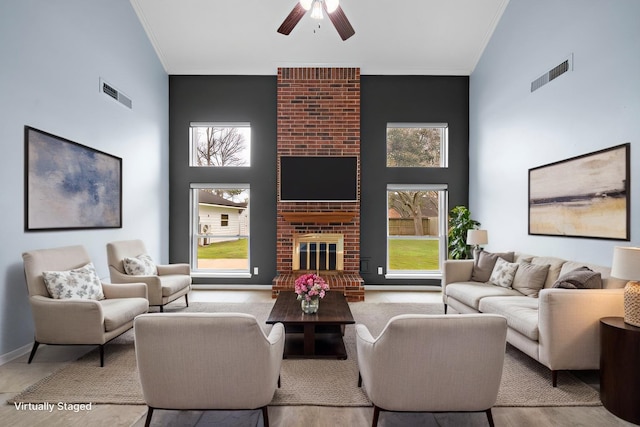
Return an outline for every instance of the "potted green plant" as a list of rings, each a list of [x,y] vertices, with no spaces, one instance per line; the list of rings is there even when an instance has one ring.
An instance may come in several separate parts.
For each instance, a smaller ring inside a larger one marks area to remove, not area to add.
[[[456,206],[450,210],[448,237],[448,250],[450,259],[468,259],[472,258],[472,252],[470,246],[466,244],[467,232],[470,229],[474,229],[480,226],[480,222],[472,219],[471,214],[468,208],[464,206]]]

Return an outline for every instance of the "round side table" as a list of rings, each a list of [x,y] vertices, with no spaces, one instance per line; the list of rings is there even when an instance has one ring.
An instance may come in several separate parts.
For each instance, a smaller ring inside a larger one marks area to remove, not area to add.
[[[600,362],[600,398],[605,408],[618,417],[636,424],[640,424],[640,328],[624,323],[623,317],[605,317],[600,320],[601,353]]]

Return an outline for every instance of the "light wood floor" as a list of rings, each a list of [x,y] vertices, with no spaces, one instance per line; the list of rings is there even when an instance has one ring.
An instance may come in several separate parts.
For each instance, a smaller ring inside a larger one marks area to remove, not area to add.
[[[19,410],[12,404],[5,403],[10,397],[94,348],[90,346],[51,346],[41,345],[32,364],[28,365],[26,354],[0,367],[0,426],[86,427],[143,426],[147,407],[132,405],[95,405],[89,410],[74,412],[73,408],[56,408],[51,412],[32,410]],[[496,426],[538,427],[543,426],[583,426],[587,427],[618,426],[633,426],[616,417],[602,407],[505,408],[499,407],[493,409],[493,415]],[[274,427],[349,427],[370,426],[373,414],[373,408],[333,408],[300,406],[296,407],[269,407],[270,425]],[[239,411],[235,412],[219,411],[164,411],[157,410],[154,414],[152,426],[213,426],[236,427],[263,426],[260,411]],[[444,427],[487,426],[485,414],[412,414],[382,413],[379,425],[385,427],[439,426]],[[270,291],[244,291],[194,290],[190,295],[190,301],[246,302],[253,301],[271,301]],[[410,292],[366,291],[366,302],[441,302],[440,292]],[[595,387],[599,386],[592,376],[584,378]]]

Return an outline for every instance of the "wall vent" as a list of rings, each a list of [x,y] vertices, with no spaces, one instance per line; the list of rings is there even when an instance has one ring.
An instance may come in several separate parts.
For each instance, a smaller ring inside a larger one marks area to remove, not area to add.
[[[127,96],[107,82],[100,78],[100,91],[106,95],[112,98],[130,109],[132,108],[132,100]]]
[[[533,81],[531,83],[531,93],[543,86],[567,72],[572,71],[573,67],[573,53],[568,58],[563,61],[558,65],[554,67]]]

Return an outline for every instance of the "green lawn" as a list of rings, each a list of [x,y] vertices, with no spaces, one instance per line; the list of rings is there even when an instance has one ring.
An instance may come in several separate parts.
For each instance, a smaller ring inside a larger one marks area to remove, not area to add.
[[[397,240],[389,240],[389,270],[439,270],[439,240],[417,240],[399,239]]]
[[[389,261],[391,270],[438,270],[439,266],[438,262],[439,256],[438,240],[417,240],[400,239],[396,240],[389,240]],[[198,259],[248,259],[248,239],[240,239],[238,240],[213,243],[207,246],[198,248]]]
[[[248,259],[248,239],[244,238],[239,240],[212,243],[208,246],[198,247],[198,259]]]

